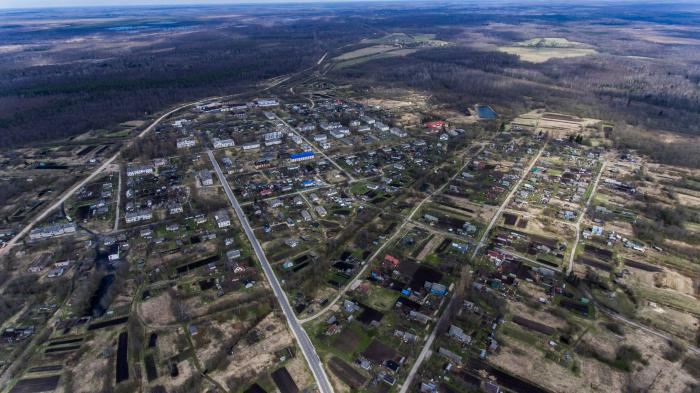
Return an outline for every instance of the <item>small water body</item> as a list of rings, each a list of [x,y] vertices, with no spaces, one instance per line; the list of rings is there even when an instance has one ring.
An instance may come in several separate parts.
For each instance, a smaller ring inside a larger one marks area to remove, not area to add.
[[[490,107],[488,106],[480,105],[476,108],[480,118],[485,119],[495,119],[497,115],[495,111]]]
[[[106,296],[110,287],[114,282],[115,277],[114,274],[108,274],[101,279],[100,284],[98,288],[95,293],[91,299],[91,310],[93,317],[101,317],[105,313],[109,306],[106,302],[107,302]]]

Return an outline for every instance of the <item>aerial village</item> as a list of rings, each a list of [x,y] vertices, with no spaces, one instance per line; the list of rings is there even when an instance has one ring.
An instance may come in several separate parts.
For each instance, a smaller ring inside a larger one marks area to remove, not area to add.
[[[110,138],[88,135],[63,148],[49,146],[20,151],[18,157],[0,157],[0,171],[24,174],[23,185],[6,191],[8,203],[1,209],[3,247],[30,222],[32,209],[47,205],[73,183],[60,180],[77,178],[102,164],[107,169],[77,188],[54,211],[37,221],[3,258],[4,266],[0,368],[12,368],[12,392],[38,391],[34,387],[61,392],[87,392],[96,380],[113,391],[184,392],[198,391],[295,393],[315,390],[314,380],[246,230],[250,229],[331,380],[337,392],[496,392],[605,391],[633,378],[640,389],[686,385],[700,366],[698,354],[698,255],[685,243],[699,235],[700,175],[687,169],[659,165],[630,151],[616,151],[609,138],[615,127],[601,121],[539,110],[506,120],[485,104],[466,109],[468,121],[459,122],[410,106],[393,107],[366,103],[348,96],[316,95],[302,102],[283,97],[207,101],[172,115],[147,132],[136,122]],[[654,237],[656,213],[679,204],[693,213],[680,224],[683,234],[669,243]],[[115,140],[123,141],[134,138],[114,161],[108,158]],[[227,189],[242,211],[233,208]]]

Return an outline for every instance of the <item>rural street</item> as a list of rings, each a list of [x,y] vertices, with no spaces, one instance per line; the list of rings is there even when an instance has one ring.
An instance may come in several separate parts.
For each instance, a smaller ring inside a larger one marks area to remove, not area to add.
[[[641,324],[626,318],[614,311],[609,309],[606,307],[599,304],[594,300],[594,304],[599,307],[597,308],[607,315],[612,318],[620,321],[631,326],[646,332],[669,341],[672,341],[674,337],[672,335],[664,333]],[[696,347],[692,345],[688,345],[687,350],[697,355],[700,355],[700,349]],[[590,299],[594,299],[589,293],[588,295]]]
[[[546,146],[546,142],[539,151],[536,157],[535,157],[524,171],[522,175],[492,218],[475,248],[472,254],[472,260],[478,253],[478,252],[485,243],[484,242],[488,236],[489,233],[497,221],[499,217],[506,208],[528,174],[532,169],[541,156]]]
[[[597,190],[598,184],[604,170],[605,166],[605,161],[603,161],[599,172],[593,184],[593,187],[590,195],[585,204],[575,225],[576,235],[575,239],[570,256],[569,262],[567,267],[566,274],[569,275],[572,273],[574,265],[574,260],[576,252],[576,249],[580,240],[581,229],[580,225],[593,198]]]
[[[322,151],[300,134],[292,127],[278,116],[275,114],[275,118],[281,122],[293,133],[299,137],[313,149],[318,154],[322,156],[330,162],[349,179],[349,182],[352,183],[356,181],[354,177],[344,169],[334,160],[328,156]]]
[[[6,253],[24,236],[30,232],[32,228],[43,220],[53,211],[57,209],[74,194],[108,168],[117,158],[121,152],[121,149],[105,161],[85,178],[66,192],[55,202],[35,217],[19,232],[6,244],[4,248],[0,249],[0,257]],[[142,138],[158,125],[162,121],[170,115],[190,106],[212,99],[211,97],[203,100],[200,100],[182,105],[171,110],[159,117],[145,129],[134,139],[130,143],[129,145]]]
[[[313,374],[321,393],[332,393],[333,389],[320,360],[311,341],[297,319],[284,291],[276,277],[272,268],[241,207],[231,189],[215,157],[211,150],[207,150],[207,154],[229,200],[236,213],[245,233],[248,238],[277,299],[286,318],[289,326],[297,341]]]
[[[475,248],[471,258],[475,258],[478,252],[483,245],[485,240],[501,214],[508,204],[519,188],[522,182],[540,157],[546,146],[546,143],[539,151],[537,155],[524,171],[520,178],[494,215]],[[443,311],[443,313],[439,321],[437,322],[409,373],[400,390],[399,393],[406,393],[408,390],[420,366],[427,356],[436,337],[437,332],[437,328],[445,317],[447,313]],[[451,307],[455,298],[453,295],[446,309]]]
[[[401,233],[403,229],[413,218],[415,214],[419,211],[421,207],[435,195],[441,193],[444,188],[458,176],[461,174],[468,164],[468,160],[459,170],[442,185],[427,196],[417,205],[413,209],[410,214],[406,217],[398,228],[394,232],[391,237],[386,240],[368,259],[360,271],[356,274],[354,279],[349,282],[336,296],[336,297],[323,308],[313,315],[303,319],[300,321],[303,323],[316,319],[336,304],[347,291],[354,286],[354,284],[364,273],[369,266],[371,261],[375,259],[384,249],[388,245]],[[475,152],[472,156],[476,156],[484,149],[483,145],[479,150]]]
[[[121,171],[118,167],[117,169],[118,177],[117,198],[115,210],[115,220],[114,224],[113,233],[117,231],[119,227],[120,213],[121,196],[122,184],[122,180]]]
[[[30,232],[32,228],[42,221],[53,211],[58,208],[74,194],[108,168],[117,159],[121,152],[121,149],[105,161],[85,178],[62,195],[56,202],[45,209],[37,216],[32,219],[9,241],[5,245],[0,251],[0,256],[2,256],[15,246],[19,240]],[[208,97],[187,103],[179,106],[167,112],[159,117],[127,144],[129,146],[146,135],[165,119],[171,115],[186,108],[213,100],[220,99],[228,99],[242,95],[243,93],[232,94],[232,95]],[[323,55],[317,63],[305,69],[278,80],[266,87],[260,90],[260,92],[267,91],[287,81],[292,78],[312,69],[320,65],[324,60],[327,55]]]

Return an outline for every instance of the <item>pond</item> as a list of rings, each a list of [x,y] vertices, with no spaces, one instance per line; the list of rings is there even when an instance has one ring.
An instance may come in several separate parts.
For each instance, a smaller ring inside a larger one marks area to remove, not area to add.
[[[107,296],[109,289],[113,283],[115,278],[114,274],[108,274],[101,279],[99,286],[97,290],[91,299],[91,305],[92,315],[95,317],[99,317],[103,315],[106,311],[110,304],[105,304],[107,300]]]
[[[490,107],[485,105],[477,105],[476,108],[478,115],[481,119],[495,119],[497,116],[496,112]]]

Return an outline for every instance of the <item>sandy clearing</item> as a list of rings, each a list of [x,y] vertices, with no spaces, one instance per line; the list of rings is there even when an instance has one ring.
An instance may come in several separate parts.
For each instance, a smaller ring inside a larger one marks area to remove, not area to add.
[[[279,361],[275,356],[274,352],[282,349],[293,344],[293,339],[286,326],[275,313],[271,313],[256,326],[256,329],[263,335],[259,341],[252,345],[246,344],[244,339],[233,349],[234,355],[229,360],[228,367],[224,370],[218,370],[211,376],[224,385],[226,380],[232,377],[245,379],[254,377]]]
[[[416,259],[421,262],[443,241],[444,237],[441,235],[435,235],[425,246],[417,256]]]
[[[138,304],[136,308],[139,316],[147,325],[163,326],[172,324],[176,321],[174,316],[171,311],[171,304],[172,300],[170,295],[167,291],[163,291],[160,295],[151,298]]]
[[[518,56],[521,60],[533,63],[543,63],[551,59],[559,59],[579,57],[597,54],[597,50],[586,48],[544,48],[530,47],[508,46],[501,46],[497,48],[500,51]]]

